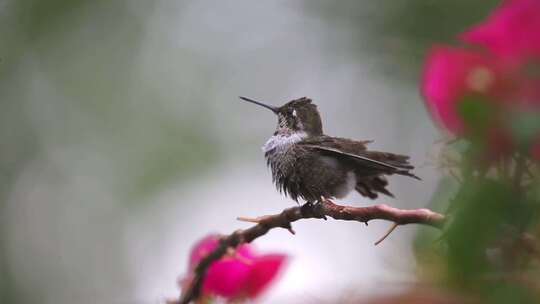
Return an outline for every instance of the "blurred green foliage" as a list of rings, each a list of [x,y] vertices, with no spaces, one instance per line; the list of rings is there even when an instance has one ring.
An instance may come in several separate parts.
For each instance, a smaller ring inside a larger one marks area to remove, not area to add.
[[[501,235],[501,227],[510,224],[505,222],[513,219],[508,216],[514,205],[515,207],[513,192],[506,184],[487,179],[478,181],[474,180],[466,180],[453,201],[457,206],[452,209],[457,210],[451,214],[453,220],[447,231],[448,251],[448,260],[449,278],[453,283],[460,284],[464,287],[474,286],[470,283],[477,280],[488,272],[490,263],[486,259],[485,251],[491,243],[495,242],[497,236]]]
[[[492,145],[487,135],[491,129],[503,125],[493,123],[493,117],[499,117],[495,112],[499,109],[492,103],[476,96],[469,96],[460,102],[458,112],[468,129],[467,136],[447,145],[442,154],[458,155],[457,162],[444,165],[455,174],[456,182],[449,184],[443,180],[432,200],[432,206],[447,205],[448,222],[441,236],[421,228],[415,240],[415,248],[421,267],[429,282],[438,282],[441,286],[467,298],[477,299],[482,303],[537,303],[539,294],[535,286],[540,270],[537,247],[540,207],[538,192],[539,167],[537,161],[533,160],[528,149],[523,149],[519,142],[531,143],[537,134],[540,117],[535,113],[508,113],[507,118],[513,129],[512,135],[517,139],[517,145],[500,151],[494,151],[500,147]],[[454,192],[448,196],[448,191]]]
[[[490,127],[491,119],[494,115],[495,109],[490,102],[483,97],[479,96],[467,96],[458,104],[458,113],[463,119],[464,124],[469,128],[478,134],[482,135],[487,133],[487,129]]]
[[[540,134],[540,113],[535,111],[529,112],[520,112],[514,113],[509,113],[511,132],[516,143],[523,151],[528,151],[535,142],[537,134]]]
[[[18,0],[2,2],[0,14],[0,76],[0,135],[2,147],[0,151],[0,226],[0,287],[0,303],[25,303],[39,301],[47,286],[55,281],[42,282],[43,289],[31,291],[32,286],[20,281],[13,272],[8,255],[9,230],[6,212],[8,198],[19,175],[35,161],[52,162],[59,157],[62,161],[61,168],[67,176],[101,176],[103,184],[109,184],[118,204],[133,208],[170,182],[196,176],[217,162],[219,147],[214,136],[203,119],[186,111],[181,117],[167,108],[178,101],[169,95],[154,93],[155,84],[142,77],[144,71],[141,65],[140,47],[146,36],[146,27],[156,1],[145,1]],[[109,255],[122,254],[117,248],[110,248]],[[155,77],[154,82],[159,83],[160,79]]]
[[[356,32],[342,33],[337,38],[346,40],[355,46],[358,54],[366,50],[375,55],[383,55],[386,68],[384,73],[388,76],[395,76],[416,86],[426,52],[435,44],[454,43],[457,39],[457,35],[486,17],[492,9],[498,5],[500,1],[496,0],[475,1],[459,0],[452,1],[422,0],[413,0],[397,1],[386,0],[373,2],[346,0],[338,3],[320,0],[304,2],[306,9],[327,20],[329,24],[345,31],[349,29],[360,29]],[[329,37],[329,47],[340,45],[332,42],[336,37]]]

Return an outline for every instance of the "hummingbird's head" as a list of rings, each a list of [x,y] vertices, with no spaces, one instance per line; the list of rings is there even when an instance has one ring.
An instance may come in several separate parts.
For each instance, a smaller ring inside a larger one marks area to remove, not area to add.
[[[244,97],[240,97],[241,99],[261,106],[269,109],[276,114],[278,118],[278,122],[275,134],[283,134],[299,132],[305,132],[306,134],[311,136],[323,134],[321,118],[316,105],[312,103],[312,100],[306,97],[293,100],[280,107],[275,107]]]

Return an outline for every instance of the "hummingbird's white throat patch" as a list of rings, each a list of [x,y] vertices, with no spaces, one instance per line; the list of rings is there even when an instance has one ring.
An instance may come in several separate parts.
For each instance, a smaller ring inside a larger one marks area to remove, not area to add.
[[[283,134],[278,134],[271,137],[269,139],[264,145],[262,149],[265,153],[269,152],[275,149],[280,150],[287,149],[291,145],[301,141],[308,136],[305,132],[293,132],[295,133]]]

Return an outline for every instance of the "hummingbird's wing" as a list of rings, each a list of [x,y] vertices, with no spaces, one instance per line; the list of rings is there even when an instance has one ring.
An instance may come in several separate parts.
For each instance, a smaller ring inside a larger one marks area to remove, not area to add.
[[[370,176],[384,174],[396,174],[408,176],[418,179],[420,179],[410,172],[414,167],[408,161],[409,157],[407,156],[390,153],[374,151],[368,151],[366,145],[372,141],[356,141],[344,138],[339,138],[327,136],[320,136],[320,137],[303,140],[300,144],[309,149],[317,150],[326,156],[330,156],[342,161],[353,163],[360,175]]]
[[[384,175],[398,174],[420,179],[409,171],[415,168],[408,162],[409,156],[390,153],[374,151],[368,151],[366,145],[372,141],[356,141],[344,138],[331,137],[323,135],[315,137],[307,138],[297,144],[307,149],[312,149],[327,157],[335,158],[339,162],[354,169],[357,180],[355,188],[361,195],[374,199],[378,197],[378,192],[393,197],[392,193],[386,189],[388,182]]]

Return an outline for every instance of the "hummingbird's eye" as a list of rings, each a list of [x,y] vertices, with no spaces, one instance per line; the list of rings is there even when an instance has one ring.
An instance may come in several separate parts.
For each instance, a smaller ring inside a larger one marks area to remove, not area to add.
[[[296,110],[291,109],[287,109],[287,116],[292,117],[294,117],[296,112],[294,111]]]

